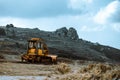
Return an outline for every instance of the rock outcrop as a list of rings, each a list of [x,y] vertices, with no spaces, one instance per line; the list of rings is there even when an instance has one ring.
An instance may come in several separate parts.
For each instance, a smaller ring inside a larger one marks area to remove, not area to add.
[[[71,29],[70,27],[67,33],[67,36],[72,39],[75,40],[79,39],[77,32],[74,28],[71,27]]]
[[[0,28],[0,36],[5,36],[6,34],[5,29],[4,28]]]
[[[56,36],[58,37],[65,38],[66,37],[70,39],[75,40],[79,39],[78,35],[76,30],[72,27],[68,29],[65,27],[58,29],[55,31]]]
[[[66,27],[62,27],[64,28],[57,29],[55,32],[55,35],[58,37],[63,37],[61,38],[67,37],[67,35],[68,31]]]
[[[6,35],[9,37],[11,37],[15,38],[16,36],[16,31],[14,27],[6,27],[5,31],[6,29]]]

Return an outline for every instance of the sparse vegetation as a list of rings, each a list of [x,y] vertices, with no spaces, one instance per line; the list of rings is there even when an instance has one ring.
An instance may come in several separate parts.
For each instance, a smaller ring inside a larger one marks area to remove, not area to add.
[[[0,28],[0,36],[5,36],[6,34],[5,30],[2,28]]]
[[[0,55],[0,59],[4,59],[4,56],[2,55]]]
[[[79,73],[85,74],[85,75],[89,74],[90,77],[86,80],[96,80],[94,79],[99,80],[109,80],[107,79],[111,80],[116,79],[120,79],[120,66],[116,65],[113,65],[100,63],[98,64],[91,64],[87,66],[82,68],[82,70],[81,68]]]
[[[60,73],[63,74],[67,73],[71,71],[71,69],[69,65],[65,63],[58,63],[60,64],[56,66],[56,70]]]
[[[56,65],[51,65],[35,64],[22,63],[12,62],[2,62],[0,65],[0,75],[10,75],[14,76],[17,75],[22,75],[27,76],[25,75],[32,76],[47,76],[46,80],[111,80],[115,79],[116,80],[120,79],[120,65],[118,64],[99,63],[89,61],[85,61],[84,64],[81,64],[77,63],[77,65],[75,65],[75,61],[76,63],[75,59],[74,61],[71,62],[73,63],[66,63],[60,62]],[[76,61],[78,62],[80,61]],[[24,79],[23,77],[22,79]]]
[[[112,65],[104,63],[100,63],[96,64],[90,64],[87,66],[81,67],[83,68],[79,69],[81,70],[75,73],[71,73],[69,72],[68,74],[60,76],[55,78],[54,80],[116,80],[120,79],[120,66],[118,65],[113,65],[112,63]]]
[[[112,66],[99,63],[100,64],[90,64],[86,67],[82,68],[80,72],[82,73],[87,72],[95,72],[93,73],[98,74],[105,73],[107,71],[112,69]]]

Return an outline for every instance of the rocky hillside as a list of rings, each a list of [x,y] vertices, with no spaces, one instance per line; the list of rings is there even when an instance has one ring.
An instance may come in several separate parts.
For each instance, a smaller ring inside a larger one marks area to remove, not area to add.
[[[64,57],[74,59],[90,60],[101,61],[120,62],[120,50],[112,47],[101,45],[98,43],[93,43],[89,41],[84,40],[78,37],[77,31],[73,28],[72,27],[68,29],[65,27],[55,30],[57,31],[49,32],[40,30],[37,28],[32,29],[26,28],[22,28],[14,27],[14,25],[13,24],[9,24],[5,26],[0,26],[0,58],[4,58],[5,57],[1,54],[12,54],[19,55],[25,52],[26,50],[26,48],[27,40],[33,37],[43,38],[47,44],[49,49],[50,53],[55,54],[56,54],[60,57]]]

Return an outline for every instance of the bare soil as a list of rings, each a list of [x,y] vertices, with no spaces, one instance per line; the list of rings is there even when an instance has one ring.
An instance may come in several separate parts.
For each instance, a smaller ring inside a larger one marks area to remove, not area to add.
[[[9,61],[1,60],[0,63],[0,75],[3,76],[5,75],[10,76],[43,76],[47,77],[44,79],[49,80],[95,80],[93,79],[102,80],[106,78],[106,77],[110,79],[108,80],[111,80],[115,78],[116,80],[120,79],[120,65],[119,63],[115,64],[111,63],[104,63],[92,61],[78,60],[73,60],[65,58],[59,58],[58,60],[58,64],[52,64],[36,63],[25,63],[27,62],[22,63],[22,62],[18,60],[14,61]],[[26,80],[25,78],[24,80]],[[35,78],[34,80],[36,80]]]
[[[51,74],[53,70],[54,71],[55,70],[54,65],[50,65],[38,64],[24,63],[19,62],[19,61],[14,62],[10,61],[12,62],[9,61],[7,62],[1,62],[0,65],[0,75],[4,75],[19,76],[26,76],[24,75],[29,76],[27,75],[31,76],[29,75],[34,76],[43,76],[44,75],[45,76]]]

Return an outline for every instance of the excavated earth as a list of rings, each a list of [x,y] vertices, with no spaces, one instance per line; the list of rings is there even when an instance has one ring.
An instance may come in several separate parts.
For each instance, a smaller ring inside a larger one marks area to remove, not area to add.
[[[7,61],[1,60],[0,65],[0,78],[3,78],[3,79],[1,80],[5,80],[7,77],[10,78],[12,76],[14,80],[46,80],[119,80],[120,78],[120,64],[118,63],[99,62],[95,61],[77,60],[73,60],[65,58],[60,58],[59,56],[58,60],[58,64],[44,63],[28,63],[19,61],[19,59],[17,59],[13,61]],[[20,76],[21,77],[16,77],[16,76]],[[4,78],[2,77],[6,77]],[[30,77],[31,76],[33,77]]]

